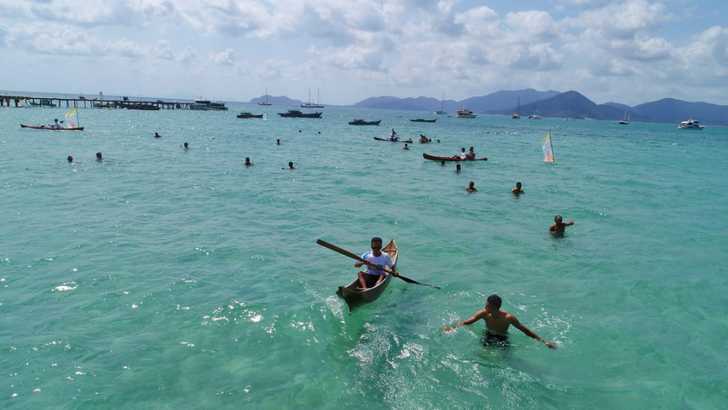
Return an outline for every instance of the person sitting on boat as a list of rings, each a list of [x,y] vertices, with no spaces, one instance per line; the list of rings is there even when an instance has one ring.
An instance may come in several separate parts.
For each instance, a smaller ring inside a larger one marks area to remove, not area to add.
[[[362,259],[368,262],[366,272],[360,271],[358,273],[360,288],[365,290],[370,287],[374,287],[381,283],[388,274],[383,268],[387,267],[394,271],[391,258],[388,254],[381,251],[382,247],[382,239],[378,237],[371,238],[371,251],[365,253],[361,255]],[[366,263],[363,262],[356,262],[353,267],[359,268]],[[376,277],[376,282],[371,286],[367,286],[369,281],[373,281]]]
[[[61,127],[61,125],[58,119],[54,119],[54,124],[53,124],[49,127],[55,129],[60,129]]]
[[[549,230],[551,234],[556,237],[563,237],[566,227],[574,225],[574,221],[571,221],[564,223],[561,215],[556,215],[554,218],[554,224],[550,226]]]
[[[455,159],[465,160],[467,155],[464,146],[461,150],[461,152],[452,157]]]
[[[465,155],[465,159],[468,160],[475,160],[476,156],[475,152],[474,151],[474,147],[471,146],[468,151]]]
[[[493,294],[487,297],[485,308],[476,312],[469,318],[463,321],[459,321],[453,325],[446,326],[442,329],[447,332],[451,332],[464,325],[470,325],[482,319],[486,324],[486,329],[485,336],[483,341],[485,345],[508,346],[508,327],[512,325],[528,336],[542,343],[550,349],[557,349],[556,343],[545,340],[518,321],[514,315],[508,312],[500,310],[502,303],[502,299],[497,294]]]
[[[477,188],[475,186],[474,182],[470,180],[469,185],[466,189],[466,190],[468,193],[472,193],[477,192]]]
[[[512,190],[512,194],[518,196],[524,192],[522,188],[522,183],[520,182],[516,182],[516,184],[514,188]]]
[[[393,128],[389,139],[389,140],[393,142],[397,142],[399,140],[398,135],[394,129]]]

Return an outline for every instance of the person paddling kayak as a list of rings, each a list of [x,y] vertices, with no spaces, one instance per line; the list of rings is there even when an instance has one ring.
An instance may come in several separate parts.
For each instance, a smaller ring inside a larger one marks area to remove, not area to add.
[[[364,290],[377,285],[384,280],[384,278],[389,274],[384,271],[383,267],[387,267],[393,270],[393,263],[391,258],[388,254],[381,251],[382,247],[382,239],[378,237],[371,238],[371,251],[365,253],[361,255],[361,258],[368,262],[377,266],[372,266],[367,264],[367,272],[359,271],[358,274],[360,288]],[[353,267],[359,268],[363,266],[364,262],[356,262]],[[367,285],[371,283],[371,287]]]
[[[500,310],[502,303],[501,297],[496,294],[491,294],[487,299],[485,308],[476,312],[469,318],[463,321],[459,321],[452,325],[448,325],[443,328],[444,331],[451,332],[464,325],[470,325],[482,319],[486,324],[486,331],[484,341],[484,345],[495,345],[506,346],[509,344],[508,335],[508,327],[512,325],[528,336],[543,343],[550,349],[556,349],[557,346],[555,342],[545,340],[524,325],[520,323],[514,315],[508,312]]]

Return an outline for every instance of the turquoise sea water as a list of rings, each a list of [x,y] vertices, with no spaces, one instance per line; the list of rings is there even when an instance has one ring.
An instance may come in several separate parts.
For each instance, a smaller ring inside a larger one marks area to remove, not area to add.
[[[728,394],[728,360],[724,351],[728,334],[728,129],[710,127],[701,132],[678,131],[674,124],[618,124],[598,121],[530,120],[486,115],[470,121],[443,117],[435,125],[408,122],[424,113],[326,108],[323,120],[282,119],[270,114],[268,120],[237,120],[235,110],[259,110],[243,104],[228,112],[81,110],[82,134],[20,130],[18,123],[49,122],[64,115],[61,109],[0,109],[0,214],[0,408],[399,408],[720,408]],[[373,235],[396,239],[400,248],[399,270],[408,277],[442,286],[440,291],[395,280],[378,301],[349,313],[334,291],[354,277],[353,261],[314,244],[319,237],[359,253],[366,250]],[[504,297],[504,308],[560,348],[553,352],[511,328],[512,347],[505,351],[481,346],[483,323],[445,335],[441,326],[474,313],[494,291]],[[422,152],[447,155],[472,145],[490,161],[464,164],[462,175],[421,157]],[[404,137],[424,132],[443,141],[402,151],[401,145],[372,141],[373,136],[386,136],[393,127]],[[552,239],[546,231],[556,213],[576,221],[563,239]],[[557,165],[542,163],[541,144],[545,130],[552,129]],[[349,127],[347,121],[359,117],[384,120],[381,127]],[[526,194],[516,199],[509,192],[516,180],[523,181]],[[480,191],[469,196],[463,189],[473,180]],[[256,163],[251,169],[241,166],[246,155]],[[282,170],[290,159],[298,165],[295,171]],[[94,161],[96,151],[104,152],[104,162]]]

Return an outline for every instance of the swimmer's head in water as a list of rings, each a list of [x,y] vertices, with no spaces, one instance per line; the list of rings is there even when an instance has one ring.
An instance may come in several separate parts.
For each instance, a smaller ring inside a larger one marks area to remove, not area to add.
[[[491,307],[497,310],[499,310],[502,304],[502,300],[501,297],[496,294],[491,294],[493,295],[488,296],[487,300],[486,307]]]
[[[516,187],[520,189],[522,187],[522,183],[521,182],[517,182],[516,185]]]
[[[557,214],[554,218],[555,223],[559,224],[563,222],[562,216],[558,215]]]

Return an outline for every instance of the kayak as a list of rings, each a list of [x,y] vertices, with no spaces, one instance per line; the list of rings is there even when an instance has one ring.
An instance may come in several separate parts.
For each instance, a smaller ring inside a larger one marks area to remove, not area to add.
[[[59,128],[43,125],[34,125],[20,124],[20,128],[24,128],[54,131],[80,131],[84,130],[84,127],[71,127],[67,128],[57,127]]]
[[[404,140],[392,141],[388,139],[377,137],[373,137],[375,140],[380,141],[389,142],[408,143],[413,143],[413,141],[412,139]]]
[[[458,156],[449,157],[437,156],[432,155],[425,153],[423,153],[423,158],[428,160],[439,161],[479,161],[481,160],[486,161],[487,157],[478,158],[472,159],[463,159]]]
[[[378,298],[385,290],[391,280],[392,276],[388,274],[383,281],[376,286],[363,290],[359,288],[359,282],[358,277],[346,286],[339,287],[337,291],[338,296],[345,300],[350,310],[360,305],[372,302]],[[392,260],[394,267],[396,267],[398,256],[398,249],[394,240],[391,240],[386,246],[382,248],[383,252],[388,254]],[[372,284],[376,282],[377,277],[371,276]]]

